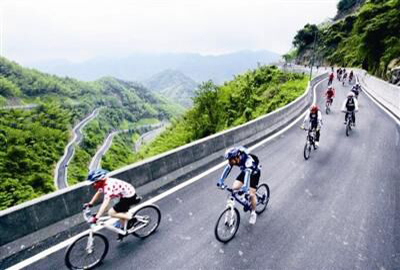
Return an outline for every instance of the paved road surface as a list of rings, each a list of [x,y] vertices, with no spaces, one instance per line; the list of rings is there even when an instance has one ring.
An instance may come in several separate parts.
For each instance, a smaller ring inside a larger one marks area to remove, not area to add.
[[[67,178],[67,172],[68,168],[67,167],[73,156],[75,144],[79,144],[82,139],[83,135],[81,131],[84,126],[92,119],[97,116],[99,109],[95,109],[92,113],[75,126],[73,130],[73,138],[66,147],[64,155],[58,163],[56,168],[55,179],[56,189],[62,189],[68,187]]]
[[[344,89],[334,81],[338,96],[334,101],[331,115],[323,115],[325,124],[321,132],[321,146],[306,162],[302,154],[306,134],[296,125],[280,136],[255,150],[263,165],[262,180],[268,183],[271,189],[271,199],[269,207],[258,219],[254,227],[248,224],[248,213],[242,214],[242,222],[235,238],[228,244],[221,244],[215,239],[213,231],[217,217],[224,207],[226,195],[214,186],[221,173],[221,169],[186,187],[166,197],[158,202],[163,215],[159,230],[145,241],[130,236],[121,244],[115,242],[115,234],[104,231],[110,241],[110,250],[103,263],[98,269],[379,269],[400,269],[400,129],[392,120],[364,95],[360,95],[360,111],[357,115],[357,127],[349,138],[344,135],[343,114],[339,112],[339,108],[349,88]],[[30,266],[26,269],[64,269],[64,249]],[[229,178],[230,183],[239,170],[234,169]],[[322,96],[320,84],[318,94]]]

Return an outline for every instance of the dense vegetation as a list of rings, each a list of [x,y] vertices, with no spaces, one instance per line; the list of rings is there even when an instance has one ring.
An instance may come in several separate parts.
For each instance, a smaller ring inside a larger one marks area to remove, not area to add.
[[[34,103],[40,105],[32,110],[0,110],[0,180],[0,210],[39,196],[54,190],[53,178],[55,165],[63,154],[66,145],[71,134],[70,130],[74,125],[97,107],[102,107],[101,112],[97,118],[87,126],[87,135],[76,153],[69,176],[78,177],[84,170],[87,174],[87,162],[110,131],[133,126],[141,119],[150,118],[162,120],[170,118],[180,112],[182,109],[151,93],[141,85],[112,78],[103,78],[94,82],[83,82],[66,77],[62,78],[42,73],[36,70],[24,68],[13,62],[0,57],[0,106],[14,104]]]
[[[136,154],[132,157],[131,162],[164,152],[231,127],[239,125],[270,112],[291,102],[305,91],[307,84],[307,80],[302,74],[293,74],[281,72],[275,67],[262,66],[257,69],[247,72],[242,75],[236,76],[234,80],[228,82],[221,86],[217,86],[210,81],[203,83],[199,88],[195,96],[192,109],[188,111],[178,120],[174,121],[170,127],[152,142],[146,145]]]
[[[303,29],[299,30],[293,41],[294,47],[298,50],[299,59],[302,63],[311,61],[311,51],[316,37],[316,54],[319,59],[329,65],[361,67],[376,75],[385,78],[389,69],[395,65],[400,63],[400,0],[369,0],[362,4],[356,12],[340,20],[328,25],[325,24],[318,27],[314,25],[307,24]],[[338,8],[352,7],[356,4],[361,4],[362,1],[355,1],[343,1],[339,2]]]

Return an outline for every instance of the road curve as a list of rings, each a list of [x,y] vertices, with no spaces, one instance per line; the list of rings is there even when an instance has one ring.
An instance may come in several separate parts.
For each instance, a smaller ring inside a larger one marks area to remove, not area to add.
[[[89,166],[89,171],[91,171],[100,167],[100,164],[102,156],[107,152],[112,143],[113,138],[116,134],[130,131],[128,130],[121,130],[119,131],[115,131],[110,133],[107,137],[103,144],[92,159]]]
[[[360,111],[357,115],[357,126],[350,136],[346,137],[343,123],[344,115],[338,111],[350,87],[341,87],[335,80],[337,92],[330,115],[323,115],[324,125],[321,131],[321,145],[306,162],[302,156],[306,133],[298,128],[300,121],[286,132],[257,148],[254,152],[260,158],[262,165],[262,182],[267,182],[271,190],[271,200],[268,208],[258,219],[254,226],[248,225],[248,213],[242,213],[242,221],[236,237],[227,244],[221,244],[214,238],[214,224],[225,205],[226,193],[217,189],[215,184],[223,169],[217,170],[196,182],[158,201],[163,215],[162,222],[157,232],[146,240],[129,237],[122,243],[116,243],[115,234],[102,230],[110,241],[110,249],[103,263],[98,269],[400,269],[400,263],[400,128],[393,120],[361,92],[359,99]],[[65,248],[31,265],[27,269],[63,269]],[[326,89],[326,81],[317,86],[318,102],[323,109],[322,91]],[[238,171],[234,168],[227,183],[231,184]]]
[[[73,138],[68,144],[65,149],[64,154],[57,164],[55,171],[55,175],[54,179],[56,188],[61,189],[68,187],[67,178],[67,172],[68,168],[67,167],[74,154],[75,148],[75,144],[79,144],[81,141],[83,136],[82,132],[82,128],[92,119],[97,116],[99,109],[95,109],[93,112],[76,125],[73,129]]]

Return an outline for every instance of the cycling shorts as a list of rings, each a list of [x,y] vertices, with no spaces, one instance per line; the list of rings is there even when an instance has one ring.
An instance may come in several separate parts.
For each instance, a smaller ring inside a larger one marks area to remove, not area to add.
[[[256,189],[258,185],[260,177],[260,170],[256,170],[258,171],[253,171],[250,176],[250,187]],[[240,182],[244,183],[245,172],[243,170],[238,176],[236,180],[240,181]]]
[[[138,199],[136,194],[131,197],[125,198],[121,198],[119,202],[118,203],[114,205],[113,209],[118,213],[124,213],[128,212],[128,211],[132,205],[137,204],[140,200]]]

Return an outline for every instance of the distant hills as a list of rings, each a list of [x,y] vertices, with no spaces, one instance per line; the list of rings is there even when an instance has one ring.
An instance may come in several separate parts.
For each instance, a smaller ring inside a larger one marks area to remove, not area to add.
[[[193,80],[179,71],[175,70],[168,69],[154,75],[148,79],[142,82],[147,88],[166,97],[172,101],[176,102],[183,106],[187,108],[192,106],[192,99],[195,93],[195,89],[198,87],[198,83]]]
[[[249,69],[255,68],[258,64],[268,64],[279,60],[281,55],[263,50],[261,51],[241,51],[227,54],[217,55],[203,55],[191,53],[171,53],[155,54],[137,53],[124,58],[96,58],[80,63],[72,63],[60,60],[54,61],[33,63],[29,65],[42,71],[63,76],[67,76],[89,81],[95,80],[101,77],[107,76],[111,76],[125,80],[134,81],[142,81],[168,69],[177,70],[188,76],[197,82],[212,80],[218,84],[222,83],[233,78],[233,76],[244,72]]]

